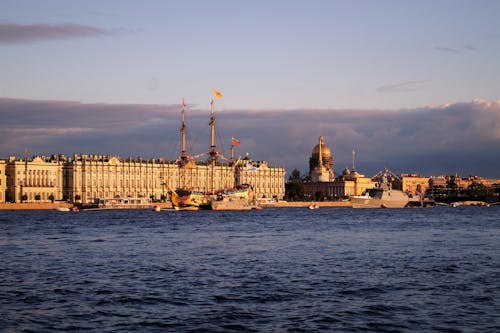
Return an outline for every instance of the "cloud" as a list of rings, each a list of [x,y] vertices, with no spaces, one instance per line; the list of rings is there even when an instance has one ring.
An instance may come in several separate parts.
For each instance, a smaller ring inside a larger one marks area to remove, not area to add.
[[[47,24],[39,24],[25,25],[9,23],[0,23],[0,43],[4,44],[25,43],[30,43],[44,40],[63,39],[86,37],[98,37],[112,34],[112,32],[108,30],[96,27],[76,24],[61,24],[57,25]]]
[[[430,82],[427,80],[422,80],[420,81],[408,81],[395,84],[387,85],[382,86],[377,88],[378,93],[379,92],[387,93],[398,92],[409,92],[418,91],[423,89],[425,83]]]
[[[443,52],[454,53],[459,53],[459,50],[458,50],[454,48],[443,46],[434,46],[435,50]]]
[[[229,156],[230,140],[233,136],[241,140],[241,145],[236,147],[236,154],[244,156],[247,151],[255,160],[266,160],[274,165],[284,165],[289,173],[294,167],[306,173],[312,147],[316,145],[319,135],[323,135],[326,143],[332,150],[337,172],[350,165],[352,148],[356,149],[356,166],[360,172],[371,176],[386,165],[395,172],[414,172],[428,175],[437,174],[473,174],[500,178],[500,101],[489,102],[478,99],[467,103],[454,103],[438,106],[429,106],[408,110],[343,110],[333,109],[263,110],[249,112],[245,110],[216,110],[218,146],[225,156]],[[162,157],[171,160],[176,159],[180,149],[180,105],[85,104],[76,102],[0,99],[0,131],[2,135],[0,142],[0,157],[4,158],[10,155],[22,156],[25,147],[33,154],[76,153],[107,154],[123,156]],[[187,109],[186,114],[189,144],[188,150],[194,155],[209,150],[209,110]]]

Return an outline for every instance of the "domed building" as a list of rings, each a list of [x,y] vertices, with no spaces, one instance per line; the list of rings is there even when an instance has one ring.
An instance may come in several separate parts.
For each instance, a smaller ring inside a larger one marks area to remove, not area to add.
[[[310,165],[309,174],[313,182],[328,182],[334,180],[334,160],[332,156],[330,148],[324,143],[323,136],[319,136],[319,143],[313,148],[309,164]]]

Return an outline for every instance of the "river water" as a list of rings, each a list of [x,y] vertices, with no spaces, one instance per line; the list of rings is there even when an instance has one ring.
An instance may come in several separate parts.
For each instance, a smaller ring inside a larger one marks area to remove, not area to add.
[[[356,210],[348,208],[323,208],[316,210],[297,208],[234,212],[190,212],[135,210],[83,211],[76,213],[49,211],[0,211],[0,332],[58,332],[62,331],[115,332],[359,332],[369,331],[390,332],[500,332],[500,206],[486,208],[482,207]]]

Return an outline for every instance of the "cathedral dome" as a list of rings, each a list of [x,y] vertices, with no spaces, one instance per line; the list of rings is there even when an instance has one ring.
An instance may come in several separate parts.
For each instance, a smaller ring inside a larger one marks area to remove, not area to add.
[[[322,156],[325,157],[331,157],[331,151],[329,147],[323,143],[322,146]],[[319,156],[319,144],[317,144],[312,150],[312,155],[317,156]]]

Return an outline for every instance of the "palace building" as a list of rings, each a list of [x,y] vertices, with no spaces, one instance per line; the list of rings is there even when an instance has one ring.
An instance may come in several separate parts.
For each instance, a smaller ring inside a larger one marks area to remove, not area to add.
[[[229,164],[219,164],[215,165],[191,162],[184,164],[159,159],[123,158],[112,156],[85,154],[74,154],[71,159],[62,155],[47,157],[40,156],[20,159],[12,157],[7,161],[0,160],[0,199],[6,201],[2,194],[7,193],[7,200],[14,202],[46,202],[61,200],[82,203],[93,203],[99,200],[117,198],[144,198],[154,200],[167,200],[169,191],[179,188],[188,188],[194,191],[212,193],[219,190],[231,189],[243,184],[249,184],[254,188],[256,199],[283,199],[284,194],[285,168],[270,167],[265,161],[256,162],[248,158]]]
[[[0,160],[0,203],[5,203],[6,200],[5,197],[7,187],[6,182],[6,173],[5,175],[6,169],[6,165],[4,160]]]
[[[8,160],[5,167],[5,173],[7,178],[6,195],[6,201],[19,202],[36,202],[34,201],[48,202],[62,199],[63,195],[62,188],[62,168],[63,162],[56,156],[47,157],[43,156],[39,156],[29,159],[28,158],[20,159],[11,156]]]

